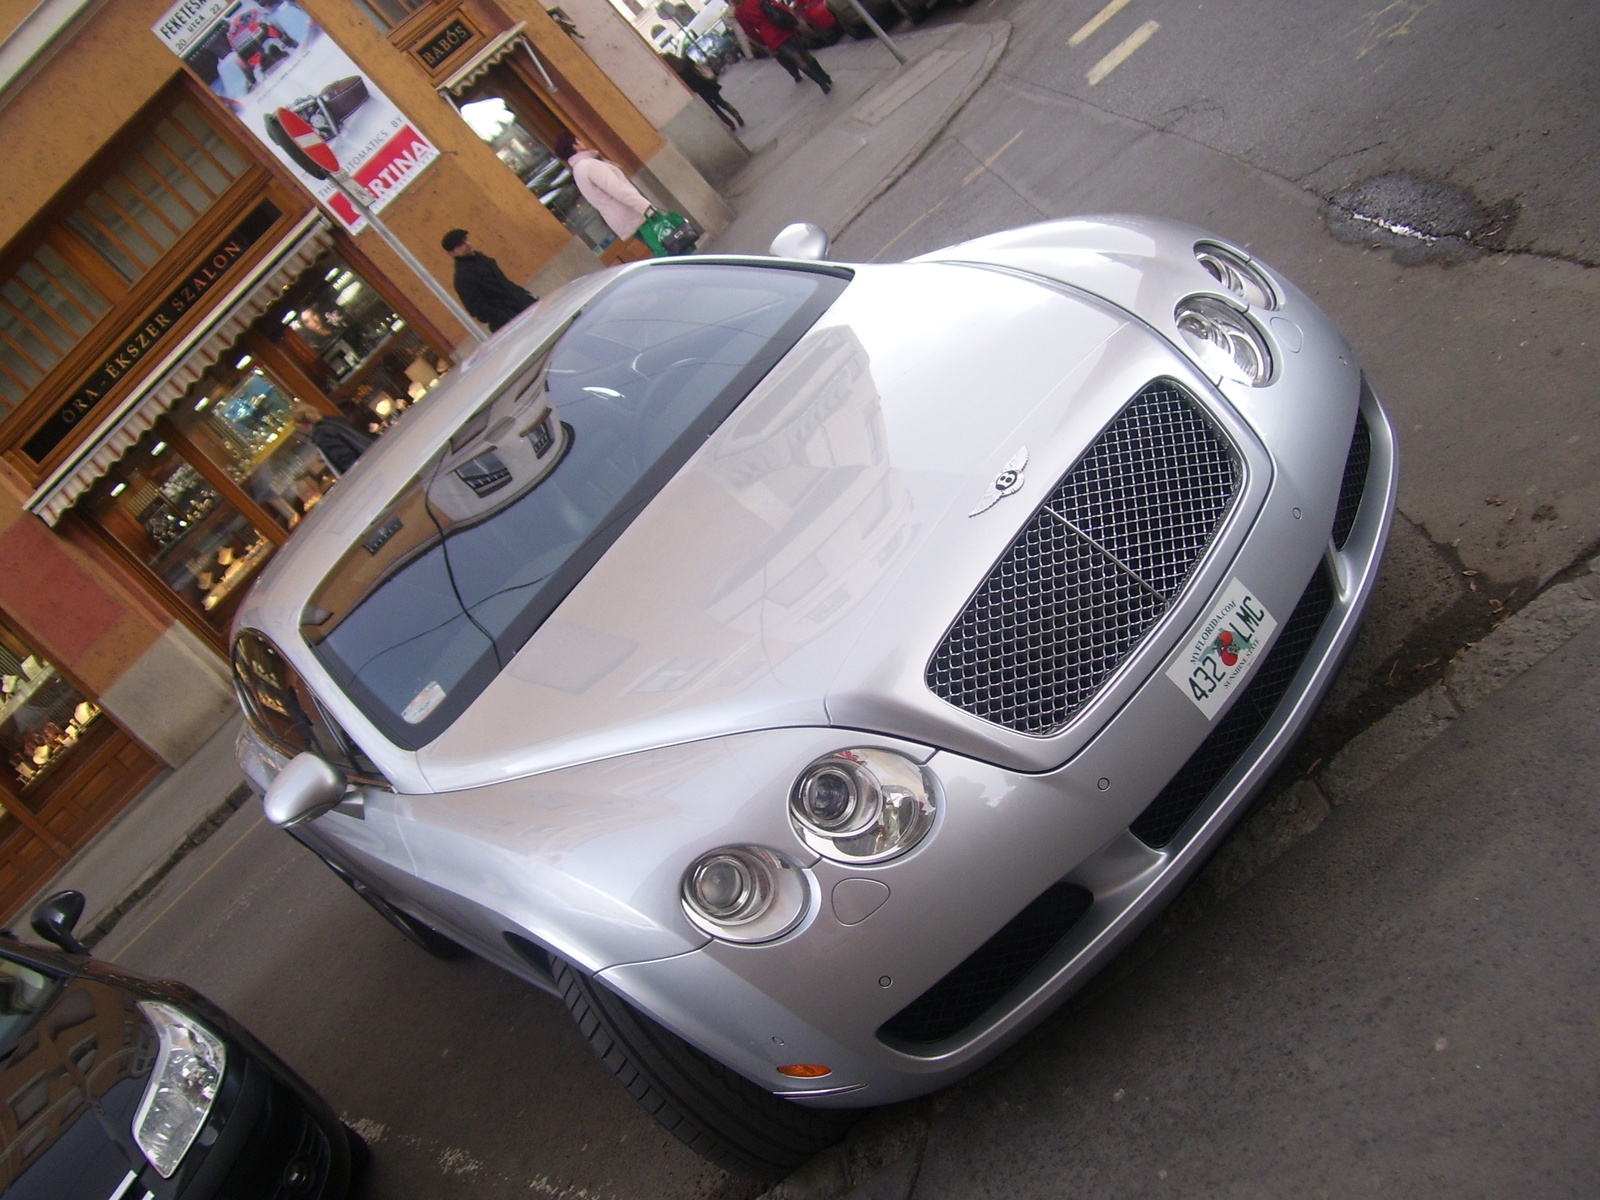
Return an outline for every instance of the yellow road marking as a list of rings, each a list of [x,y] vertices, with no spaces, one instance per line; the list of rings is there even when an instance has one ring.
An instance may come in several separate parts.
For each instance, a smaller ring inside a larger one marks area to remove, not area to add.
[[[877,261],[896,243],[909,233],[923,221],[943,207],[951,196],[947,195],[912,221],[874,254],[870,261]]]
[[[944,207],[954,195],[954,190],[948,193],[923,213],[915,218],[872,256],[868,261],[878,262],[887,251],[929,217]],[[960,187],[965,187],[990,168],[994,162],[1022,136],[1024,131],[1019,131],[964,178]]]
[[[1365,14],[1363,19],[1366,26],[1362,45],[1356,57],[1361,58],[1378,47],[1383,42],[1408,35],[1411,31],[1411,24],[1423,11],[1432,6],[1433,0],[1392,0],[1383,9]]]
[[[259,816],[234,843],[181,892],[175,897],[132,939],[110,960],[115,962],[128,952],[147,933],[178,903],[195,887],[222,863],[238,846],[242,844],[253,830],[263,822],[265,816]]]
[[[1068,45],[1073,48],[1079,46],[1126,6],[1129,0],[1111,0],[1108,4],[1069,38]]]
[[[991,167],[994,162],[1022,136],[1022,131],[1019,131],[1001,147],[985,160],[967,176],[963,180],[961,186],[966,186]]]
[[[1152,20],[1146,22],[1101,60],[1088,72],[1087,80],[1091,87],[1097,85],[1151,38],[1159,28],[1158,22]]]

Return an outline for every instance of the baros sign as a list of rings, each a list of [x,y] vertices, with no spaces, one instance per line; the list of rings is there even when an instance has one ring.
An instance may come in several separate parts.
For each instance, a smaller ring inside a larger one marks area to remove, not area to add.
[[[299,169],[269,134],[266,119],[281,107],[290,109],[311,125],[336,154],[345,171],[373,195],[372,209],[379,212],[439,154],[382,92],[369,84],[353,61],[307,13],[290,0],[180,0],[152,30],[299,179],[353,233],[365,224],[332,182],[314,180]]]

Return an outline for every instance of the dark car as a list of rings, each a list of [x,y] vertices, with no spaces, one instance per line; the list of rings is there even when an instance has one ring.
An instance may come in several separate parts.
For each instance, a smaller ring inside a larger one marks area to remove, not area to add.
[[[84,899],[70,891],[50,899],[34,914],[34,931],[63,948],[63,953],[22,943],[6,931],[0,940],[0,1197],[10,1200],[317,1200],[344,1197],[368,1154],[365,1145],[299,1077],[247,1031],[197,993],[179,982],[149,980],[91,960],[71,933]]]

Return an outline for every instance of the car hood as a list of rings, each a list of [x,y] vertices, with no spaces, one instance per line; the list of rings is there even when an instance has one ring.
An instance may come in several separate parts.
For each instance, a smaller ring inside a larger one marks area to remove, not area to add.
[[[456,790],[636,750],[761,728],[832,723],[946,746],[972,743],[971,719],[932,697],[921,684],[924,666],[937,641],[1046,491],[1139,388],[1157,374],[1193,375],[1169,344],[1119,310],[1057,286],[971,265],[916,264],[862,268],[838,301],[662,490],[461,718],[417,755],[417,765],[431,789]],[[1022,493],[972,517],[1008,464],[1023,466]]]
[[[0,1074],[16,1121],[0,1130],[5,1166],[0,1168],[0,1196],[7,1200],[106,1200],[130,1172],[142,1169],[145,1161],[133,1144],[130,1122],[143,1094],[154,1040],[130,993],[105,983],[78,978],[67,984],[33,1027],[49,1030],[48,1038],[29,1031],[0,1063]]]

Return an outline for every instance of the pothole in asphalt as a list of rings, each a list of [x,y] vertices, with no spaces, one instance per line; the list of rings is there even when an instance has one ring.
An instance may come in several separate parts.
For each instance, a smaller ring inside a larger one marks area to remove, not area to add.
[[[1382,246],[1395,250],[1395,260],[1403,265],[1467,260],[1488,252],[1505,249],[1510,229],[1520,209],[1514,200],[1493,206],[1484,204],[1467,188],[1402,172],[1387,172],[1342,189],[1331,197],[1324,213],[1330,231],[1339,242]]]

